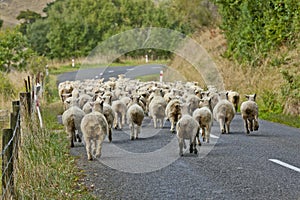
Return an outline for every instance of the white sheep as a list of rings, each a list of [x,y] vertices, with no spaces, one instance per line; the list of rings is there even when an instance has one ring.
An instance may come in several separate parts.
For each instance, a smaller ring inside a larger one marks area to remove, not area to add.
[[[202,135],[203,141],[209,143],[211,129],[213,120],[213,116],[212,113],[208,107],[200,107],[202,108],[197,108],[193,113],[193,118],[198,122],[200,127],[202,130]],[[198,144],[201,145],[199,138],[198,136]],[[199,136],[199,134],[197,135]]]
[[[103,109],[103,102],[96,101],[94,105],[94,111],[84,116],[81,123],[81,129],[83,134],[83,138],[85,142],[88,159],[89,160],[93,160],[93,157],[100,157],[101,155],[102,144],[106,136],[109,132],[109,127],[105,117],[103,114],[97,111]]]
[[[256,94],[252,94],[254,95],[247,95],[245,96],[249,99],[241,104],[241,114],[244,121],[245,132],[249,135],[250,131],[257,131],[259,127],[258,118],[258,106],[256,102],[255,103],[256,98]]]
[[[74,143],[76,140],[77,137],[78,142],[81,142],[81,137],[80,139],[81,131],[80,125],[82,120],[82,119],[85,115],[85,114],[79,107],[75,106],[72,106],[65,111],[64,112],[62,116],[62,121],[67,133],[69,137],[70,143],[70,147],[74,147]],[[78,133],[77,136],[75,133],[77,129]]]
[[[198,108],[200,100],[200,98],[194,94],[189,94],[191,95],[188,95],[186,102],[188,106],[188,112],[191,116],[193,112],[193,111]]]
[[[181,118],[182,114],[182,105],[181,107],[182,102],[181,101],[177,99],[172,99],[167,105],[167,106],[165,110],[165,114],[168,120],[170,121],[171,125],[170,131],[173,133],[175,132],[175,126],[179,119]]]
[[[176,125],[177,137],[179,144],[179,155],[182,156],[183,156],[183,148],[186,148],[185,139],[189,139],[190,141],[190,153],[194,153],[197,154],[196,142],[196,138],[197,134],[199,131],[199,125],[197,121],[192,117],[189,115],[183,115]]]
[[[129,104],[129,107],[127,111],[127,119],[129,126],[131,129],[131,134],[130,138],[131,140],[138,139],[138,136],[141,131],[141,127],[144,117],[144,111],[140,105],[138,104],[139,102],[139,97],[133,97],[131,104]]]
[[[123,101],[119,100],[116,100],[112,102],[112,108],[115,114],[114,121],[114,125],[112,126],[116,129],[118,128],[123,129],[121,128],[125,125],[126,117],[126,113],[127,109],[126,105]]]
[[[159,124],[159,128],[161,128],[163,127],[163,123],[165,116],[165,111],[167,104],[165,100],[162,96],[154,96],[152,100],[149,105],[149,114],[153,119],[154,124],[154,128],[158,128],[158,122]]]
[[[213,114],[214,118],[218,123],[219,121],[220,129],[220,130],[222,134],[226,132],[227,133],[231,132],[230,131],[230,124],[235,115],[235,111],[234,107],[232,103],[226,99],[221,99],[216,105],[213,110]]]

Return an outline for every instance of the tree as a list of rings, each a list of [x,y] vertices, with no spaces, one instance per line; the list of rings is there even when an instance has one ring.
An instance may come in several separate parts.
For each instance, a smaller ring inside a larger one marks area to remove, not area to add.
[[[30,49],[25,37],[16,29],[8,29],[4,31],[0,31],[0,71],[8,72],[13,68],[20,70],[25,68],[27,59],[32,55],[33,51]]]
[[[27,9],[26,11],[21,11],[17,17],[17,18],[15,19],[22,20],[22,22],[20,26],[20,32],[23,32],[21,33],[26,34],[27,29],[28,25],[34,23],[37,19],[41,19],[42,18],[41,15],[33,11]]]

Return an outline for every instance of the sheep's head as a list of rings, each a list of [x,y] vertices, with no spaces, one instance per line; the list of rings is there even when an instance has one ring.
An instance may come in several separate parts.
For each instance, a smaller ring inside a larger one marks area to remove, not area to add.
[[[256,101],[256,94],[253,94],[249,95],[245,95],[248,100],[251,101]]]

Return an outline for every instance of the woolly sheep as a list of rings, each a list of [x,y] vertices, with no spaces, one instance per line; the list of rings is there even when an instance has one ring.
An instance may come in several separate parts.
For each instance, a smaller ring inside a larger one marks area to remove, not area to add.
[[[202,135],[203,141],[209,143],[210,135],[212,124],[213,118],[212,113],[208,107],[203,107],[201,108],[197,108],[193,113],[193,118],[198,122],[200,127],[202,130]],[[201,144],[199,139],[198,137],[198,141],[199,145]]]
[[[193,94],[192,94],[188,96],[186,102],[188,105],[188,111],[191,116],[193,112],[193,111],[198,108],[200,100],[201,99],[197,96]]]
[[[220,129],[220,130],[222,134],[226,132],[227,133],[231,132],[230,131],[230,124],[235,115],[235,110],[233,104],[226,99],[221,99],[223,100],[219,100],[219,101],[216,105],[213,110],[213,114],[214,118],[218,123],[219,121]]]
[[[112,102],[112,108],[115,114],[114,121],[114,125],[113,125],[115,129],[119,128],[122,129],[122,128],[125,124],[126,113],[127,109],[126,104],[120,100],[117,100]]]
[[[130,138],[131,140],[138,139],[138,136],[141,130],[141,126],[144,118],[144,111],[141,106],[138,105],[139,99],[139,97],[133,97],[133,100],[129,107],[127,111],[127,119],[129,126],[131,129],[131,134]]]
[[[192,117],[189,115],[183,115],[176,125],[177,138],[179,143],[179,155],[182,156],[183,156],[183,148],[186,148],[185,139],[189,139],[190,141],[190,153],[194,153],[197,154],[196,141],[196,136],[199,131],[199,125],[197,121]]]
[[[168,119],[169,119],[171,124],[171,128],[170,131],[174,133],[175,131],[175,126],[178,121],[181,117],[182,115],[181,104],[182,104],[180,100],[176,99],[173,99],[168,103],[166,108],[165,110],[165,114],[167,118]]]
[[[230,91],[232,90],[228,91],[228,99],[234,106],[236,113],[238,109],[239,99],[240,101],[240,96],[238,92],[234,91]]]
[[[155,96],[152,100],[149,105],[149,111],[150,115],[153,119],[154,123],[154,128],[158,128],[157,122],[158,123],[159,121],[159,128],[161,128],[163,127],[163,123],[165,116],[165,111],[167,104],[165,100],[162,96]]]
[[[81,140],[80,136],[82,132],[81,131],[80,125],[83,117],[85,116],[85,114],[79,107],[75,106],[72,106],[69,108],[63,113],[62,118],[63,126],[64,124],[67,133],[69,137],[70,143],[70,147],[74,147],[74,143],[77,137],[78,142],[81,142]],[[76,129],[78,131],[78,135],[76,137],[75,133]]]
[[[258,120],[258,106],[256,102],[255,103],[256,98],[256,94],[252,94],[254,95],[247,95],[245,96],[249,99],[241,104],[241,114],[244,121],[245,132],[249,135],[250,131],[257,131],[259,127]]]
[[[103,105],[103,102],[96,101],[94,105],[94,111],[84,116],[81,123],[81,129],[83,134],[83,138],[85,142],[88,160],[93,160],[93,156],[98,157],[102,156],[101,155],[102,144],[106,136],[109,132],[109,127],[105,117],[102,113],[101,113],[96,110],[101,110]]]

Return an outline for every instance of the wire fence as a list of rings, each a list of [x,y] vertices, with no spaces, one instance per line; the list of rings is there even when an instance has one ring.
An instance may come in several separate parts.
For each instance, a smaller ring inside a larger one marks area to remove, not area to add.
[[[6,129],[3,129],[2,142],[2,149],[1,153],[2,163],[2,172],[1,176],[2,184],[1,191],[2,189],[1,198],[2,199],[12,199],[14,191],[14,181],[15,173],[14,175],[15,170],[14,170],[16,162],[18,158],[20,132],[20,101],[14,101],[13,103],[12,101],[13,107],[13,111],[10,115],[10,128]]]
[[[16,101],[12,101],[12,113],[8,113],[4,116],[3,121],[9,121],[9,128],[3,129],[2,140],[1,162],[2,162],[1,178],[2,182],[0,199],[15,199],[16,194],[15,185],[15,179],[17,175],[18,156],[21,149],[22,138],[23,131],[30,122],[32,113],[37,112],[40,122],[41,127],[42,125],[42,121],[40,112],[39,107],[39,101],[38,97],[41,90],[41,85],[39,84],[34,85],[31,87],[30,83],[30,79],[28,76],[28,80],[24,80],[25,82],[26,92],[20,93],[20,100]]]

